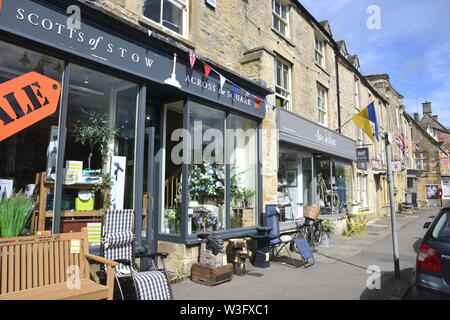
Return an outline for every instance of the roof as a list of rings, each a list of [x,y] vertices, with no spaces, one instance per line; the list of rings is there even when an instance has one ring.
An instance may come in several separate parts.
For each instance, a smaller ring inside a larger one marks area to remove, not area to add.
[[[390,81],[390,76],[387,74],[374,74],[370,75],[366,75],[366,77],[369,81],[382,80],[387,81],[393,91],[402,99],[404,98],[404,96],[396,90]]]
[[[332,36],[331,27],[328,20],[323,20],[325,21],[321,21],[320,24],[329,34],[331,36]]]
[[[449,153],[449,151],[441,145],[443,144],[439,142],[434,139],[419,123],[415,121],[413,117],[411,117],[405,110],[404,113],[405,116],[409,121],[411,123],[425,136],[429,138],[430,141],[441,149],[444,153],[448,155]]]
[[[339,47],[337,43],[333,38],[331,34],[316,18],[297,0],[291,0],[292,3],[310,20],[312,24],[320,30],[327,38],[327,39],[332,45],[334,47],[336,56],[356,74],[360,78],[362,83],[368,87],[379,99],[385,103],[388,103],[387,99],[372,86],[372,85],[350,61],[348,61],[346,57],[340,52]]]
[[[450,133],[449,129],[446,127],[436,119],[432,116],[428,114],[425,114],[420,122],[421,124],[425,117],[428,117],[436,126],[431,125],[432,128],[438,130],[442,132],[449,133]]]

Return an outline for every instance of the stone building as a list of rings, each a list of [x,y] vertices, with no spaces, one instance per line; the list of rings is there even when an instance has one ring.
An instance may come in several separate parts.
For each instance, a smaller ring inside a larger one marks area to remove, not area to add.
[[[412,153],[411,155],[412,146],[412,142],[408,120],[404,116],[405,107],[402,102],[403,96],[393,87],[387,74],[367,75],[366,77],[369,81],[386,99],[385,115],[382,124],[386,130],[383,131],[388,131],[392,133],[392,156],[394,175],[394,194],[397,210],[399,210],[402,203],[406,202],[407,186],[407,170],[413,168]],[[387,184],[385,151],[381,149],[380,153],[381,165],[384,169],[377,179],[378,191],[377,196],[380,210],[387,215],[389,208],[389,193]],[[407,146],[403,152],[399,145],[395,142],[397,138],[403,136],[402,142]],[[383,147],[385,143],[383,135]]]
[[[395,139],[401,132],[406,132],[403,127],[401,95],[392,88],[385,76],[374,76],[366,77],[360,73],[358,56],[347,53],[345,41],[334,41],[330,24],[326,21],[319,22],[296,0],[251,1],[231,0],[214,2],[181,0],[169,1],[169,15],[162,17],[160,11],[155,9],[153,1],[135,0],[98,0],[92,5],[121,17],[131,24],[146,29],[186,50],[194,51],[202,61],[212,63],[229,74],[240,75],[272,89],[274,93],[267,96],[266,113],[262,123],[262,205],[278,203],[282,206],[282,229],[294,228],[295,222],[302,219],[305,206],[318,205],[324,214],[343,220],[343,214],[351,204],[359,203],[361,208],[373,217],[387,213],[389,199],[386,182],[386,163],[384,151],[383,131],[392,131]],[[186,274],[193,261],[197,259],[198,247],[191,244],[183,244],[158,240],[160,250],[170,252],[171,267]],[[380,141],[375,144],[359,130],[349,118],[374,101],[380,124]],[[394,144],[394,160],[401,162],[400,171],[396,172],[396,198],[398,203],[405,201],[406,178],[406,160]],[[366,164],[355,163],[357,148],[368,150]],[[376,199],[370,195],[377,193]]]
[[[446,127],[441,123],[439,121],[438,115],[432,115],[432,102],[424,102],[422,105],[423,111],[423,115],[419,122],[419,114],[414,114],[415,121],[419,123],[428,133],[438,141],[442,143],[442,145],[445,149],[450,150],[450,132],[447,127]]]
[[[424,128],[420,122],[405,113],[411,128],[411,136],[414,143],[413,156],[415,164],[415,169],[412,175],[408,175],[408,187],[417,195],[412,199],[418,207],[433,207],[440,206],[446,203],[449,198],[448,189],[449,164],[449,152],[443,147],[441,143]],[[443,195],[443,203],[440,201],[438,191],[442,187]]]

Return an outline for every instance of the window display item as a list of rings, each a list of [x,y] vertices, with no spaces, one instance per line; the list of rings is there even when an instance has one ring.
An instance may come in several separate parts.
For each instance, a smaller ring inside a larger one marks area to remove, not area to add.
[[[0,199],[2,199],[4,195],[6,198],[10,198],[12,194],[13,190],[13,180],[5,179],[0,179]]]
[[[56,126],[51,126],[50,135],[50,140],[47,151],[47,179],[49,178],[54,181],[55,180],[52,174],[55,174],[56,170],[57,144],[58,144],[58,127]]]
[[[80,190],[78,193],[78,198],[75,199],[75,207],[76,211],[90,211],[94,210],[95,198],[90,190]]]
[[[67,160],[66,162],[66,166],[65,183],[76,183],[82,177],[83,163],[82,161]]]
[[[124,201],[125,186],[126,168],[126,161],[127,161],[126,157],[120,156],[113,156],[111,162],[111,167],[110,171],[113,184],[111,191],[111,203],[112,209],[116,209],[120,210],[123,209]]]

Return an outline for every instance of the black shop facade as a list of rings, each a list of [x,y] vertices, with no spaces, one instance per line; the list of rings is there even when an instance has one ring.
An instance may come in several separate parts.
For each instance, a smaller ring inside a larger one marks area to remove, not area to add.
[[[261,142],[259,130],[265,114],[264,98],[270,91],[204,58],[197,57],[193,64],[188,50],[91,6],[80,4],[82,14],[80,28],[68,28],[66,6],[48,1],[15,0],[3,2],[0,17],[0,83],[5,87],[30,79],[36,100],[32,104],[11,106],[10,100],[1,97],[0,112],[0,129],[5,133],[0,140],[0,181],[3,193],[8,196],[21,189],[37,203],[30,227],[31,234],[44,231],[54,233],[76,231],[89,223],[98,223],[106,209],[133,209],[135,213],[136,246],[157,246],[157,240],[191,245],[200,242],[196,234],[213,231],[223,238],[241,236],[255,230],[260,223],[262,185],[259,153]],[[52,90],[61,89],[56,99],[49,99],[37,79],[55,83]],[[38,121],[23,121],[39,110],[44,110],[54,102],[56,111],[43,112]],[[24,92],[18,92],[17,101],[27,101]],[[205,64],[213,71],[205,74]]]

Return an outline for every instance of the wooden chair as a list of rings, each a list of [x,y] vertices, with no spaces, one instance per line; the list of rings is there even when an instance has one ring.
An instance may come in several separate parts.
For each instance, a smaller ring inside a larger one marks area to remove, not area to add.
[[[114,268],[119,263],[90,254],[88,250],[88,242],[87,229],[83,227],[82,232],[10,238],[0,238],[0,300],[64,300],[68,299],[77,300],[87,300],[112,299],[114,287]],[[107,279],[105,286],[90,279],[90,270],[89,259],[98,263],[107,265]]]

